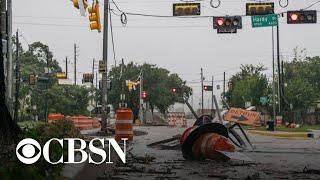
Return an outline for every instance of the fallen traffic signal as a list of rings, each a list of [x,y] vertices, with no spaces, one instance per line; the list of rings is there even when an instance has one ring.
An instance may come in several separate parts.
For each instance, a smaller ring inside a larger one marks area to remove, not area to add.
[[[187,16],[200,15],[200,3],[175,3],[177,4],[173,4],[173,16]]]
[[[204,91],[213,91],[213,86],[205,85],[203,87]]]
[[[268,3],[246,3],[246,15],[248,16],[261,15],[274,14],[274,3],[272,2]]]
[[[287,14],[287,24],[302,24],[317,23],[317,11],[315,10],[300,10],[296,11],[288,11]]]
[[[89,13],[90,13],[89,17],[90,23],[90,29],[93,30],[98,30],[98,32],[101,32],[101,26],[100,15],[99,4],[98,2],[94,2],[92,6],[88,8]]]

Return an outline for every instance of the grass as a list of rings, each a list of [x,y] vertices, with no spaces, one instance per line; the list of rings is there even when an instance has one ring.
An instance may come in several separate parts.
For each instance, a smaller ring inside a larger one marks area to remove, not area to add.
[[[297,128],[288,128],[284,126],[276,127],[275,128],[276,131],[294,132],[309,132],[309,130],[320,130],[320,125],[304,125],[304,126]],[[262,130],[262,131],[266,130],[266,127],[257,127],[256,130]]]

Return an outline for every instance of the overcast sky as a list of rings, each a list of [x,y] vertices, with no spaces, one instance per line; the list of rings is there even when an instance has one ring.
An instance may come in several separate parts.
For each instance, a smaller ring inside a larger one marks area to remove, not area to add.
[[[199,103],[201,87],[199,83],[190,83],[200,81],[200,68],[203,67],[206,79],[211,81],[211,76],[215,76],[215,84],[222,84],[223,74],[225,70],[228,78],[239,70],[240,64],[256,64],[261,63],[270,69],[266,73],[271,76],[272,60],[271,27],[263,28],[251,28],[251,17],[243,17],[243,29],[239,30],[237,34],[218,34],[212,27],[212,18],[181,19],[175,18],[159,18],[135,16],[128,15],[128,22],[126,26],[122,25],[118,16],[112,14],[116,59],[118,63],[124,58],[125,62],[133,61],[139,63],[146,62],[156,64],[178,74],[192,86],[194,91],[194,105]],[[83,72],[91,72],[92,66],[92,59],[100,60],[102,56],[102,33],[89,30],[89,22],[88,17],[81,17],[79,11],[73,7],[72,2],[67,0],[13,0],[13,27],[14,31],[18,28],[22,36],[21,41],[26,48],[28,43],[39,41],[48,44],[55,57],[64,69],[64,60],[66,56],[73,61],[73,44],[76,43],[78,47],[78,80],[80,84]],[[307,25],[286,25],[286,15],[279,19],[280,25],[280,46],[282,57],[286,60],[292,59],[293,49],[297,46],[307,49],[308,56],[315,56],[320,54],[319,44],[320,36],[320,23]],[[138,13],[162,15],[172,15],[172,3],[182,1],[174,0],[114,0],[122,11]],[[201,0],[201,16],[211,15],[215,16],[226,15],[245,15],[245,3],[253,1],[233,0],[222,0],[221,6],[216,9],[210,7],[210,0]],[[282,8],[278,5],[278,1],[273,0],[276,13],[291,10],[303,9],[317,0],[289,0],[288,8]],[[111,43],[109,43],[109,64],[114,66],[114,62]],[[310,8],[310,10],[320,10],[320,3]],[[119,13],[112,3],[111,7],[117,13]],[[71,78],[74,70],[70,68]],[[216,95],[222,92],[218,89]],[[69,67],[74,66],[71,62]],[[204,105],[207,106],[207,99]]]

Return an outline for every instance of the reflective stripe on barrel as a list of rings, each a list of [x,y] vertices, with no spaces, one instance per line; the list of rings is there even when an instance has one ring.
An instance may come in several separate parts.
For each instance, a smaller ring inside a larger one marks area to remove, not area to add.
[[[116,117],[115,128],[115,138],[118,142],[119,141],[123,138],[127,138],[129,142],[133,140],[133,126],[132,128],[133,122],[133,113],[131,109],[127,108],[121,108],[116,111],[117,119]]]

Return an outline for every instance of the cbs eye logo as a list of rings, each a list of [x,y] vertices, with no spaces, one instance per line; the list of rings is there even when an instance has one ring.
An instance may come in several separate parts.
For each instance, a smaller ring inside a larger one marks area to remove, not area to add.
[[[16,154],[19,160],[24,163],[27,164],[32,164],[39,160],[39,159],[41,155],[41,147],[39,143],[35,140],[30,138],[26,138],[19,142],[16,148]]]

